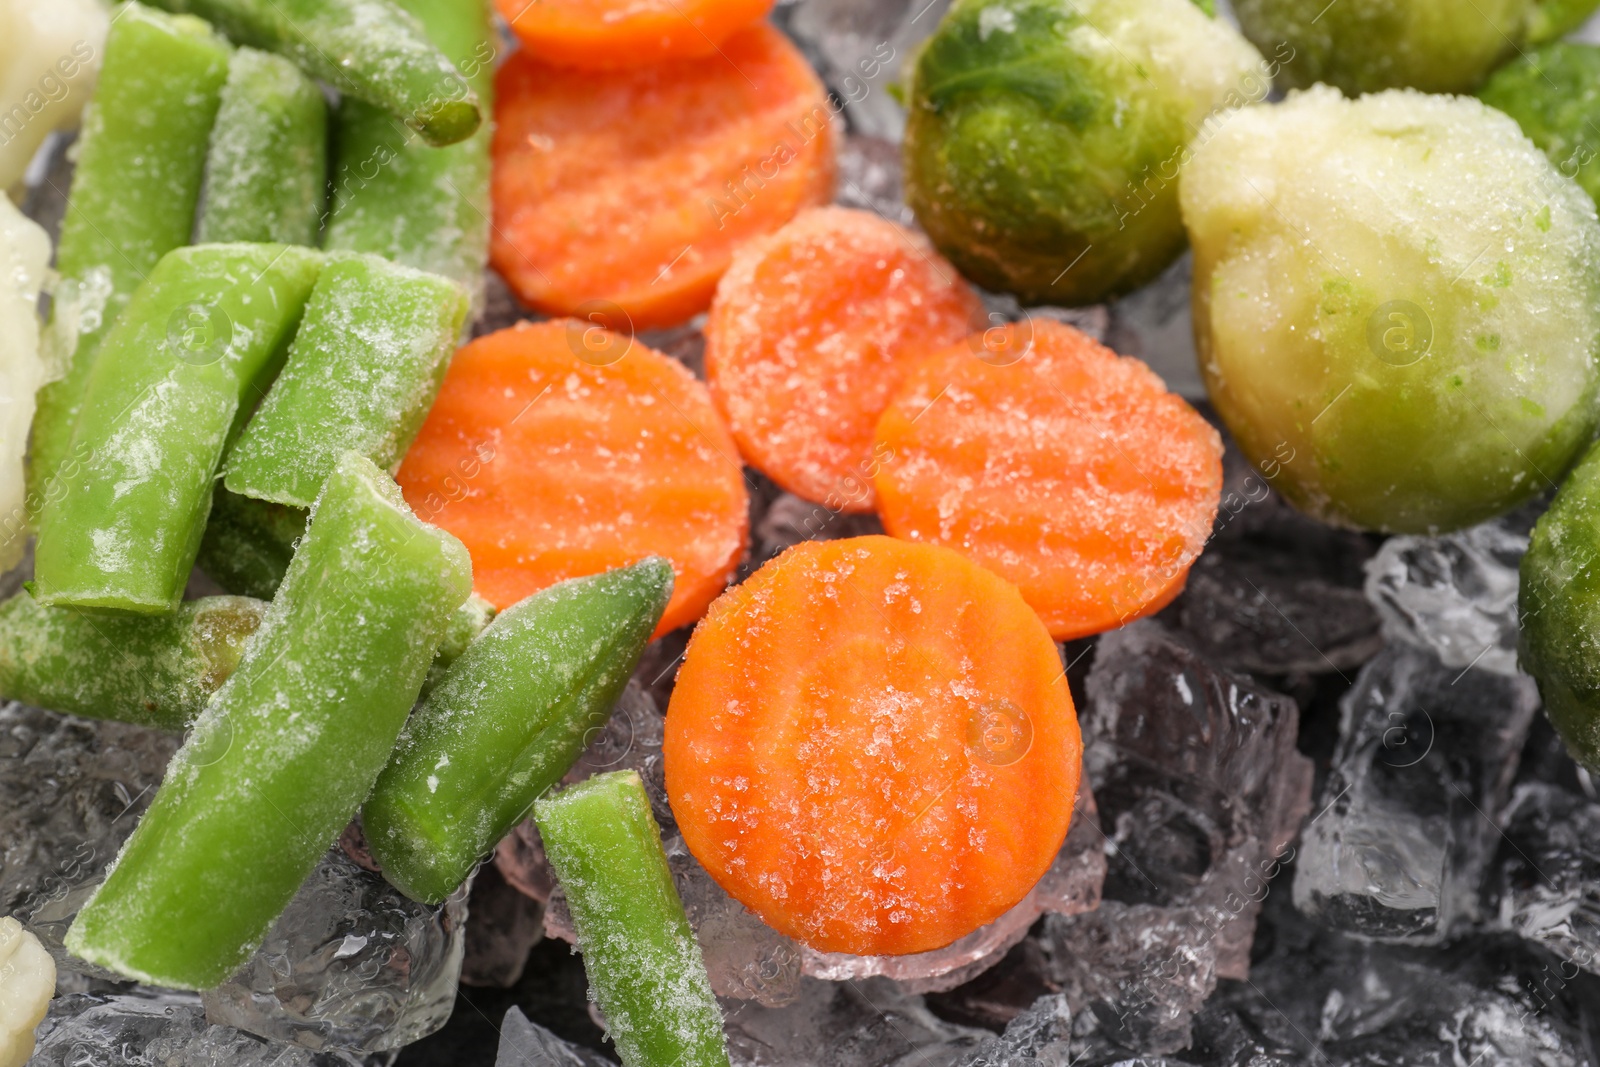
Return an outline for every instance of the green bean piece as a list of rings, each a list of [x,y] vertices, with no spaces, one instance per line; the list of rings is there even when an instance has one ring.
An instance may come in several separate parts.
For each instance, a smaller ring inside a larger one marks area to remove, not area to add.
[[[205,22],[129,3],[118,8],[106,40],[104,61],[77,145],[77,161],[57,250],[57,270],[65,277],[83,283],[94,277],[110,290],[97,327],[81,335],[65,377],[40,389],[32,432],[29,499],[42,499],[70,448],[78,412],[94,365],[98,345],[136,289],[167,252],[189,243],[203,178],[208,141],[228,68],[230,47]]]
[[[74,478],[42,506],[36,548],[34,595],[48,605],[148,613],[174,611],[195,561],[220,460],[242,416],[243,402],[280,363],[321,266],[321,253],[279,244],[198,245],[168,253],[152,272],[103,343],[73,440]]]
[[[199,714],[210,697],[237,668],[247,639],[260,625],[267,604],[248,597],[220,596],[184,602],[174,614],[155,616],[98,616],[70,609],[45,607],[24,593],[0,603],[0,697],[79,716],[117,720],[169,730],[184,730]]]
[[[302,507],[314,500],[338,456],[346,449],[357,451],[385,469],[397,466],[419,429],[439,389],[467,312],[467,298],[459,286],[447,279],[392,264],[374,255],[336,254],[331,256],[312,294],[285,367],[227,457],[225,484],[229,490],[249,497]]]
[[[729,1063],[719,1007],[711,991],[704,961],[671,876],[647,795],[636,771],[601,774],[534,804],[534,813],[548,857],[566,895],[589,980],[624,1067],[726,1067]]]
[[[243,497],[218,485],[196,565],[230,594],[270,601],[280,585],[300,537],[304,534],[307,518],[306,510]],[[425,696],[442,678],[445,671],[495,617],[495,607],[474,593],[451,618],[422,690]]]
[[[397,263],[449,277],[467,288],[475,307],[482,304],[483,273],[487,264],[489,237],[490,126],[487,122],[467,140],[444,148],[433,148],[382,110],[357,99],[342,101],[335,122],[332,210],[324,240],[326,248],[380,254]],[[420,20],[427,34],[471,83],[486,111],[491,110],[496,42],[486,0],[396,0]]]
[[[236,495],[219,484],[216,488],[196,562],[201,570],[228,593],[270,600],[275,593],[293,556],[296,543],[306,530],[307,510]]]
[[[668,561],[654,557],[621,569],[563,582],[507,608],[464,652],[414,714],[363,811],[363,825],[374,854],[391,883],[414,899],[429,903],[442,902],[527,813],[534,800],[560,780],[610,714],[670,598],[674,573]]]
[[[190,12],[208,19],[235,42],[280,53],[343,94],[382,107],[418,131],[428,143],[440,147],[469,137],[482,123],[478,97],[441,51],[432,45],[416,19],[389,0],[156,0],[169,10]]]
[[[232,56],[206,160],[205,193],[197,228],[198,242],[269,242],[316,246],[326,195],[327,105],[319,86],[284,57],[250,48],[239,48]]]
[[[357,454],[345,455],[312,510],[309,527],[281,588],[238,668],[207,706],[172,763],[156,797],[102,884],[72,925],[65,943],[72,954],[150,984],[189,989],[213,987],[244,964],[320,857],[357,810],[388,758],[449,619],[470,593],[470,560],[457,539],[414,518],[391,479]]]

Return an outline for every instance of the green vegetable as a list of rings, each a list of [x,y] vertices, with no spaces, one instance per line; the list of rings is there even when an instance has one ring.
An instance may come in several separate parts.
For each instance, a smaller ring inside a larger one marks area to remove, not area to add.
[[[1182,182],[1182,208],[1195,251],[1193,308],[1199,359],[1210,397],[1245,455],[1293,504],[1330,523],[1394,532],[1433,533],[1480,523],[1552,487],[1595,431],[1600,371],[1600,228],[1593,201],[1557,171],[1507,117],[1473,99],[1394,91],[1348,100],[1327,86],[1292,94],[1284,104],[1241,110],[1195,151]]]
[[[192,565],[220,454],[241,416],[241,404],[278,365],[321,264],[319,253],[273,245],[209,245],[177,250],[161,260],[106,340],[87,390],[81,424],[73,440],[71,484],[47,500],[41,512],[35,591],[46,603],[149,612],[174,608]]]
[[[199,242],[273,242],[314,246],[317,242],[326,191],[327,106],[320,88],[292,63],[276,55],[243,47],[233,54],[211,138],[206,167],[205,197],[196,232]]]
[[[560,583],[509,608],[462,654],[415,713],[363,812],[364,831],[387,878],[412,898],[435,904],[449,896],[499,840],[524,818],[535,799],[556,784],[582,752],[592,732],[604,725],[670,598],[673,574],[669,562],[653,557],[625,568]]]
[[[213,987],[243,965],[317,861],[355,812],[388,758],[450,616],[470,593],[470,565],[466,551],[452,536],[415,520],[392,481],[369,462],[350,453],[342,459],[312,511],[309,528],[288,574],[239,667],[210,702],[171,764],[160,790],[103,883],[75,920],[65,942],[73,955],[150,984],[188,989]]]
[[[1246,37],[1265,50],[1286,45],[1294,56],[1283,65],[1285,82],[1297,88],[1324,81],[1352,95],[1392,88],[1412,87],[1435,93],[1471,93],[1498,64],[1518,53],[1522,45],[1553,39],[1580,25],[1596,7],[1594,0],[1336,0],[1235,0],[1233,8]]]
[[[57,251],[57,269],[63,276],[109,293],[97,327],[82,334],[65,377],[40,389],[32,433],[29,499],[45,499],[53,476],[65,459],[100,342],[138,286],[166,253],[189,242],[202,183],[208,142],[228,68],[230,47],[204,22],[190,17],[176,17],[132,3],[118,7],[105,43],[105,58],[77,145],[77,161]]]
[[[70,485],[43,504],[38,526],[33,594],[48,605],[158,613],[175,610],[196,558],[219,462],[242,414],[242,403],[279,364],[321,267],[322,254],[294,246],[236,244],[195,246],[170,252],[155,268],[104,341],[84,400],[72,451],[84,456]]]
[[[1177,204],[1177,179],[1191,139],[1214,111],[1265,98],[1274,69],[1229,26],[1206,15],[1189,0],[957,0],[914,61],[904,153],[907,198],[921,226],[963,273],[986,288],[1010,291],[1030,302],[1087,305],[1139,287],[1171,263],[1185,245]]]
[[[1568,478],[1532,532],[1530,548],[1521,562],[1519,608],[1522,615],[1521,664],[1536,679],[1546,711],[1573,757],[1592,770],[1600,773],[1600,660],[1593,651],[1600,640],[1600,528],[1600,448],[1592,448]]]
[[[218,484],[216,488],[196,562],[200,569],[227,592],[268,600],[274,595],[293,557],[295,544],[305,531],[307,510],[239,496]]]
[[[246,639],[259,627],[266,604],[246,597],[214,597],[186,602],[173,614],[145,617],[96,616],[68,609],[45,607],[24,593],[0,604],[0,697],[85,717],[113,719],[172,730],[184,730],[239,664]]]
[[[339,108],[336,121],[332,211],[325,239],[326,248],[379,254],[395,262],[448,277],[464,286],[479,305],[489,244],[489,124],[485,123],[468,140],[443,148],[432,148],[385,112],[359,100],[345,100]],[[428,35],[469,81],[487,111],[492,105],[495,40],[486,0],[397,0],[421,22]]]
[[[432,145],[448,145],[469,137],[481,123],[478,97],[445,56],[429,42],[417,20],[388,0],[157,0],[170,10],[191,12],[211,21],[235,42],[280,53],[342,93],[388,110],[418,132]]]
[[[1600,201],[1600,53],[1600,48],[1582,44],[1550,44],[1512,61],[1495,73],[1477,94],[1484,102],[1509,114],[1561,173],[1576,180],[1593,199]]]
[[[625,1067],[726,1067],[729,1062],[718,1005],[711,992],[704,961],[672,880],[644,786],[635,771],[598,775],[533,805],[547,855],[565,892],[593,994],[604,1013],[610,1034]]]
[[[441,383],[467,311],[467,299],[459,286],[447,279],[394,265],[377,256],[340,254],[331,256],[311,297],[285,367],[227,458],[225,486],[237,494],[294,506],[309,506],[341,452],[352,448],[386,469],[398,465],[419,429]]]

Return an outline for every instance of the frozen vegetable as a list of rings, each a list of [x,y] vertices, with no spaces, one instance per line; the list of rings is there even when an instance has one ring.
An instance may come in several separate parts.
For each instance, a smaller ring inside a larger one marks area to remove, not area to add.
[[[1204,14],[1189,0],[957,0],[912,63],[904,151],[906,198],[935,245],[979,286],[1015,293],[1025,301],[1072,305],[1094,303],[1141,286],[1172,262],[1185,245],[1177,204],[1177,178],[1189,145],[1214,111],[1265,98],[1274,69],[1234,29]]]
[[[637,0],[624,6],[585,0],[543,0],[535,5],[521,0],[496,0],[496,8],[530,53],[555,66],[603,70],[646,66],[670,60],[715,57],[719,45],[732,33],[762,19],[774,0]]]
[[[0,4],[0,98],[8,109],[0,114],[0,192],[21,181],[31,160],[50,132],[76,123],[89,97],[100,66],[109,19],[107,7],[99,0],[6,0]]]
[[[9,281],[0,290],[0,573],[15,566],[20,561],[28,526],[29,509],[27,502],[25,464],[29,427],[35,411],[35,394],[46,381],[47,367],[40,354],[41,325],[37,312],[40,293],[45,284],[51,249],[47,234],[24,215],[0,192],[0,275]]]
[[[1182,181],[1183,214],[1194,246],[1194,324],[1200,364],[1211,399],[1246,456],[1297,506],[1329,522],[1395,532],[1442,532],[1484,521],[1551,487],[1595,429],[1596,354],[1600,339],[1600,235],[1594,203],[1546,159],[1509,118],[1475,100],[1394,91],[1348,100],[1321,86],[1237,115],[1195,153]]]
[[[1526,54],[1501,67],[1478,92],[1479,99],[1516,119],[1523,131],[1547,156],[1560,172],[1578,182],[1593,199],[1600,200],[1600,72],[1600,47],[1586,44],[1553,43]]]

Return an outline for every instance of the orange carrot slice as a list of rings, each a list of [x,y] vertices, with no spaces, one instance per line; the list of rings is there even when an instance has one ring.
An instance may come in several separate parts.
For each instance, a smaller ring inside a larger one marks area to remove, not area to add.
[[[689,849],[723,888],[776,929],[821,951],[903,955],[938,948],[993,920],[1021,900],[1051,864],[1067,833],[1080,772],[1081,739],[1056,646],[1013,586],[949,550],[874,536],[797,545],[717,600],[692,637],[669,704],[664,747],[666,783],[673,812]]]
[[[749,239],[777,230],[803,208],[831,200],[834,177],[833,115],[821,84],[798,51],[774,28],[761,23],[735,33],[709,58],[670,62],[606,75],[547,66],[526,53],[514,54],[497,72],[492,188],[495,220],[492,262],[526,304],[552,314],[600,315],[616,330],[671,325],[705,309],[735,250]]]
[[[559,581],[598,573],[657,554],[672,561],[676,584],[656,636],[696,620],[727,583],[744,550],[748,525],[748,500],[736,449],[702,385],[680,363],[629,338],[573,319],[520,325],[476,339],[456,354],[431,412],[396,476],[407,500],[420,517],[457,535],[472,554],[475,591],[501,609]]]
[[[922,236],[868,212],[831,207],[808,210],[774,234],[744,246],[719,284],[706,327],[706,376],[713,396],[748,461],[788,491],[837,511],[864,512],[874,508],[872,439],[878,419],[908,369],[929,353],[962,339],[982,323],[982,306],[971,289]]]
[[[762,19],[772,5],[772,0],[630,0],[625,5],[612,0],[496,0],[496,6],[528,52],[550,65],[595,70],[615,70],[681,59],[710,57],[730,34]]]
[[[1190,566],[1210,535],[1219,502],[1222,478],[1220,437],[1214,429],[1140,361],[1120,356],[1071,327],[1042,319],[978,334],[929,358],[909,375],[878,424],[875,447],[886,456],[876,478],[879,514],[888,533],[953,548],[1016,584],[1058,641],[1100,632],[1161,609],[1182,590]]]

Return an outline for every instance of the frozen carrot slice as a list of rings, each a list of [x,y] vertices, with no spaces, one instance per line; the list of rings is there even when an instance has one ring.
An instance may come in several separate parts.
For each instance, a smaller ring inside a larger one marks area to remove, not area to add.
[[[723,888],[775,928],[819,950],[869,954],[904,954],[940,948],[999,916],[1026,895],[1055,858],[1069,826],[1082,754],[1077,721],[1057,650],[1034,612],[1009,583],[947,549],[877,536],[797,545],[718,600],[691,640],[669,705],[664,750],[667,793],[687,846]]]
[[[1015,583],[1058,641],[1096,633],[1157,611],[1178,595],[1212,528],[1222,488],[1221,445],[1217,431],[1138,360],[1120,356],[1071,327],[1045,319],[979,333],[930,357],[909,374],[878,424],[875,448],[886,456],[875,477],[879,514],[887,531],[898,537],[951,547]]]
[[[403,461],[396,479],[418,515],[458,536],[472,555],[475,590],[500,610],[562,580],[601,573],[658,554],[673,563],[674,589],[655,635],[697,620],[727,583],[744,550],[748,529],[748,500],[737,452],[704,387],[678,362],[631,339],[574,319],[520,325],[479,338],[457,351],[426,422]]]
[[[610,0],[496,0],[496,6],[529,53],[552,65],[595,70],[613,70],[688,58],[705,58],[716,54],[719,45],[732,33],[762,19],[774,0],[633,0],[624,6]]]
[[[718,286],[706,328],[706,373],[711,393],[747,460],[792,493],[842,511],[871,511],[874,503],[872,481],[878,462],[872,448],[876,422],[908,370],[928,354],[964,338],[982,323],[982,306],[971,289],[922,236],[868,212],[826,206],[807,211],[773,235],[752,242],[739,251]]]
[[[511,56],[497,74],[492,190],[495,222],[491,260],[526,304],[552,314],[600,315],[602,324],[619,329],[671,325],[705,309],[735,249],[751,238],[774,231],[804,208],[831,200],[834,177],[833,115],[819,81],[797,49],[764,23],[735,33],[711,58],[674,61],[597,77],[593,73],[550,67],[524,52]]]

